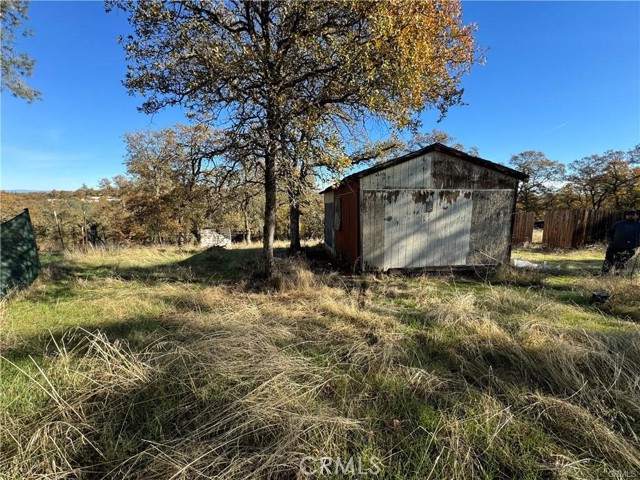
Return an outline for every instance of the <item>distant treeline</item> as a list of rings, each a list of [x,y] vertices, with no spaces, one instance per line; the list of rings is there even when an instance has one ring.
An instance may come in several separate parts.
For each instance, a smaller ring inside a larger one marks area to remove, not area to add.
[[[75,191],[30,192],[26,193],[1,192],[2,222],[29,208],[39,247],[46,249],[59,249],[61,245],[55,217],[55,211],[67,249],[82,243],[83,227],[97,224],[99,237],[111,245],[132,245],[198,243],[200,229],[213,227],[220,230],[231,231],[236,241],[261,241],[262,217],[260,195],[251,196],[244,205],[238,205],[240,199],[230,191],[213,192],[191,200],[183,210],[180,202],[175,202],[176,192],[172,190],[160,191],[158,196],[151,195],[134,179],[119,177],[114,180],[102,182],[101,188],[93,189],[84,187]],[[322,231],[322,201],[319,195],[310,198],[302,213],[301,234],[303,238],[318,237]],[[279,239],[288,239],[289,211],[285,199],[278,208],[277,235]]]

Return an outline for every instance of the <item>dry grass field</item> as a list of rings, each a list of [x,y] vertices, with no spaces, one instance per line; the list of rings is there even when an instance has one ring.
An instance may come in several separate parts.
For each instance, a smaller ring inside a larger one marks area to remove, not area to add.
[[[35,284],[1,302],[0,479],[196,479],[200,478],[247,479],[353,478],[358,467],[365,471],[357,478],[474,479],[587,479],[640,477],[640,277],[596,277],[604,254],[600,248],[571,252],[547,252],[538,247],[514,252],[513,257],[546,266],[535,270],[504,269],[484,276],[350,276],[332,272],[326,265],[299,259],[278,259],[279,281],[270,290],[253,274],[259,263],[259,248],[219,250],[135,249],[43,256],[44,269]],[[593,291],[612,295],[605,304],[590,304]]]

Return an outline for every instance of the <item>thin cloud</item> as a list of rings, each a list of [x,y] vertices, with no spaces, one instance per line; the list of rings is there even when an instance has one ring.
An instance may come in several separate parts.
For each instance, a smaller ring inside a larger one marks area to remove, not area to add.
[[[543,135],[545,135],[552,132],[563,128],[572,123],[576,121],[578,119],[572,119],[559,124],[544,132]]]

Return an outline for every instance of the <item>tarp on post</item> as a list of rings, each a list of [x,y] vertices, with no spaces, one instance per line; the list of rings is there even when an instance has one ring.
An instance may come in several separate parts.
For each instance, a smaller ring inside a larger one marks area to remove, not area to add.
[[[36,279],[40,269],[40,265],[35,236],[28,209],[25,209],[22,213],[0,225],[0,298],[4,296],[10,288],[30,285]]]

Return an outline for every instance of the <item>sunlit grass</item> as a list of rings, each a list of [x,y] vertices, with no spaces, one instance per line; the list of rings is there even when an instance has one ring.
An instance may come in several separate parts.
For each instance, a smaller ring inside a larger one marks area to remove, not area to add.
[[[530,261],[576,265],[572,268],[527,271],[506,268],[484,278],[367,276],[353,277],[311,271],[304,259],[277,258],[278,281],[270,285],[255,276],[261,250],[255,246],[222,250],[140,249],[73,253],[45,258],[44,272],[33,286],[1,303],[0,472],[8,478],[301,478],[300,461],[305,456],[380,458],[383,478],[481,479],[496,478],[615,478],[616,472],[640,471],[640,346],[638,278],[588,276],[602,252],[515,252]],[[606,304],[591,304],[589,295],[596,290],[612,293]]]

